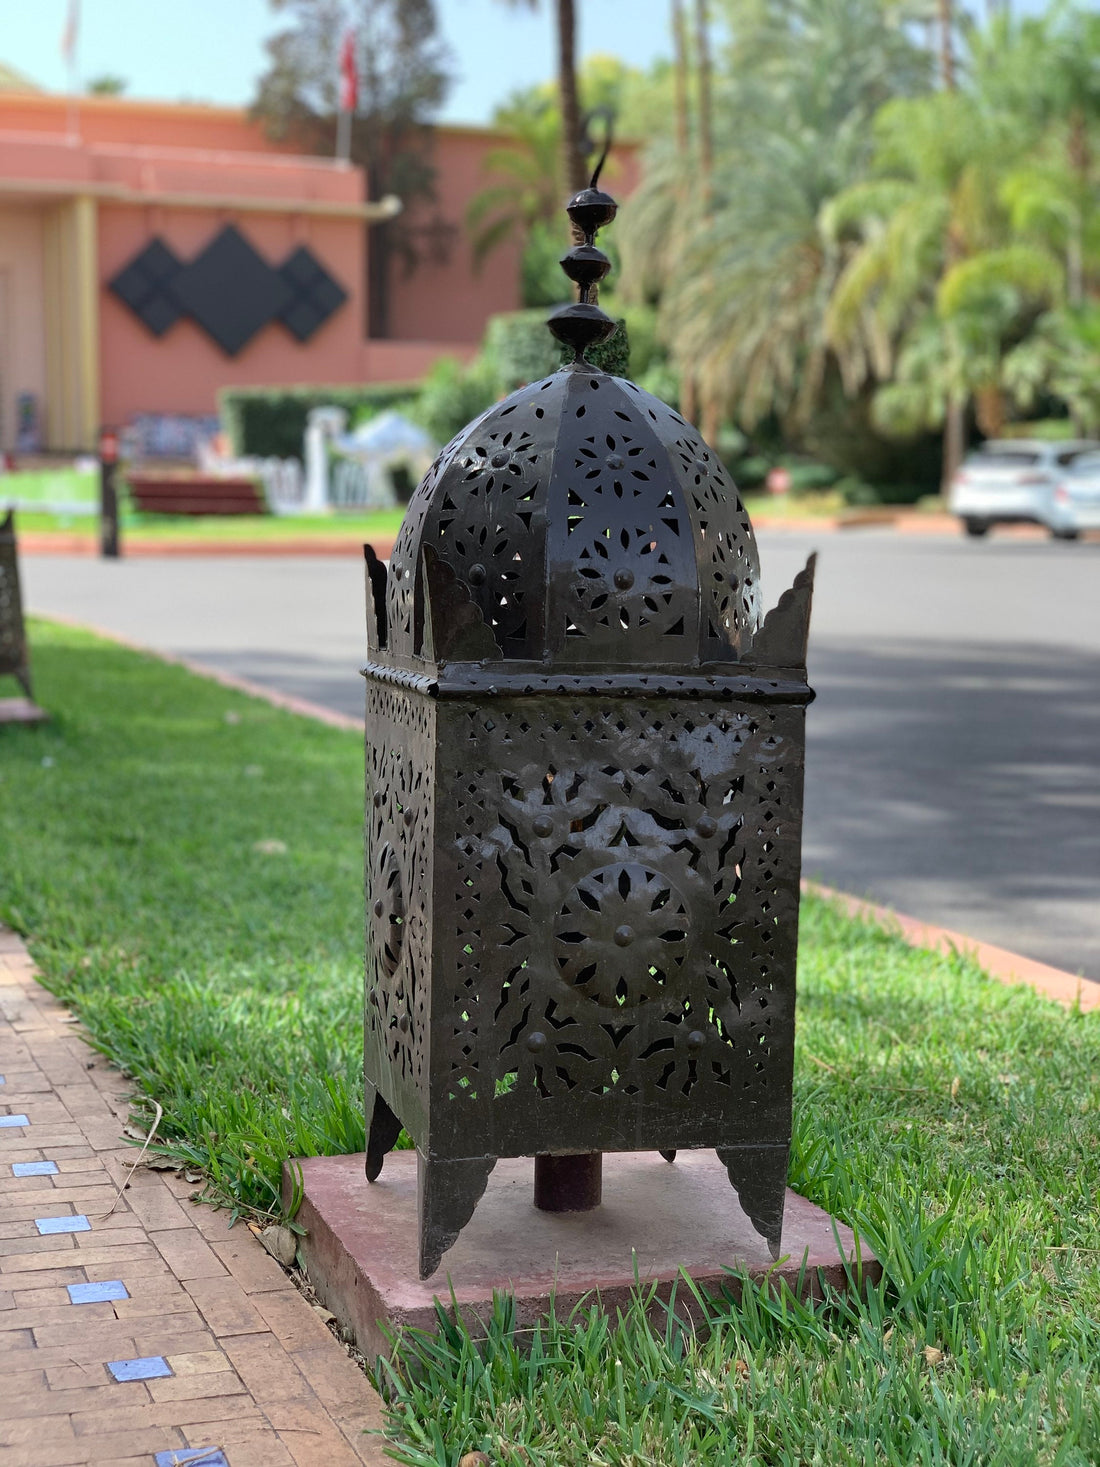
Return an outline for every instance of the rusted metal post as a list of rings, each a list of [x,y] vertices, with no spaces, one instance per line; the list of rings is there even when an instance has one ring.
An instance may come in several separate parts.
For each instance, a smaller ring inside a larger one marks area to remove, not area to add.
[[[102,558],[119,558],[121,553],[120,546],[117,485],[118,437],[113,430],[105,429],[100,433],[99,446],[100,476],[100,545]]]
[[[535,1159],[534,1205],[541,1210],[551,1212],[577,1212],[590,1210],[598,1206],[602,1199],[602,1152],[593,1152],[573,1155],[537,1155]]]

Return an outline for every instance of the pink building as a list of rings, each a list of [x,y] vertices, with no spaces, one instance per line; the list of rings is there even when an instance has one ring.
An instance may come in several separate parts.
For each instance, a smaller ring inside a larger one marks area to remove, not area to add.
[[[406,277],[398,267],[390,284],[390,336],[370,339],[365,324],[367,224],[388,216],[385,204],[367,204],[363,171],[325,159],[297,155],[271,142],[243,110],[103,97],[80,98],[78,109],[63,96],[0,90],[0,449],[37,430],[42,446],[59,450],[92,448],[102,424],[122,425],[143,414],[212,415],[219,387],[414,380],[444,353],[468,357],[481,339],[487,316],[519,304],[519,262],[516,248],[504,246],[476,273],[462,223],[468,199],[484,185],[483,158],[500,137],[474,128],[440,128],[436,135],[437,199],[429,215],[446,226],[447,250]]]

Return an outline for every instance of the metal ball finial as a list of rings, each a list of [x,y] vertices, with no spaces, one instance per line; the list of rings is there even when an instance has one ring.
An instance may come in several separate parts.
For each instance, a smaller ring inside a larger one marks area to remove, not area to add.
[[[610,145],[610,136],[588,186],[573,196],[566,205],[568,215],[583,236],[585,242],[574,246],[560,258],[562,270],[579,288],[579,300],[560,308],[552,314],[547,323],[553,335],[574,350],[574,363],[583,361],[586,348],[610,339],[618,325],[591,300],[592,291],[610,270],[610,260],[594,243],[596,232],[616,218],[617,202],[597,185]]]

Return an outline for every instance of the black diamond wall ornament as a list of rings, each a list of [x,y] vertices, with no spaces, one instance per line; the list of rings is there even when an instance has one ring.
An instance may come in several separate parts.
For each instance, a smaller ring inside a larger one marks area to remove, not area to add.
[[[178,257],[161,239],[155,238],[117,274],[109,282],[110,290],[133,311],[152,334],[160,338],[182,316],[183,311],[172,286],[183,267]]]
[[[291,301],[292,292],[277,270],[272,268],[234,226],[224,228],[191,263],[185,266],[173,281],[174,293],[182,306],[229,356],[237,355],[257,332],[281,313]]]
[[[299,247],[279,268],[279,275],[292,293],[292,298],[280,313],[279,319],[299,341],[305,342],[347,300],[347,293],[328,273],[307,248]]]
[[[299,247],[275,270],[232,225],[225,227],[190,264],[185,265],[159,237],[151,242],[108,282],[112,292],[132,310],[151,333],[160,338],[180,319],[189,314],[228,355],[236,355],[259,330],[272,321],[278,319],[301,342],[306,342],[347,299],[347,293],[306,247]]]

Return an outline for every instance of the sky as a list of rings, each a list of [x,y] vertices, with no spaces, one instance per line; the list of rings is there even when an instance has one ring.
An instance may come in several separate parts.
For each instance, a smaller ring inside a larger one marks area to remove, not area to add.
[[[81,85],[105,72],[126,78],[128,96],[245,105],[253,99],[257,77],[265,68],[264,38],[286,24],[266,0],[81,0],[76,69]],[[441,30],[455,57],[455,81],[442,119],[453,122],[488,122],[494,106],[514,89],[553,78],[555,41],[552,3],[546,0],[534,12],[495,0],[436,0]],[[668,0],[581,0],[579,11],[578,56],[609,51],[638,68],[669,52]],[[0,58],[49,90],[65,90],[68,78],[60,47],[71,0],[0,0]]]

